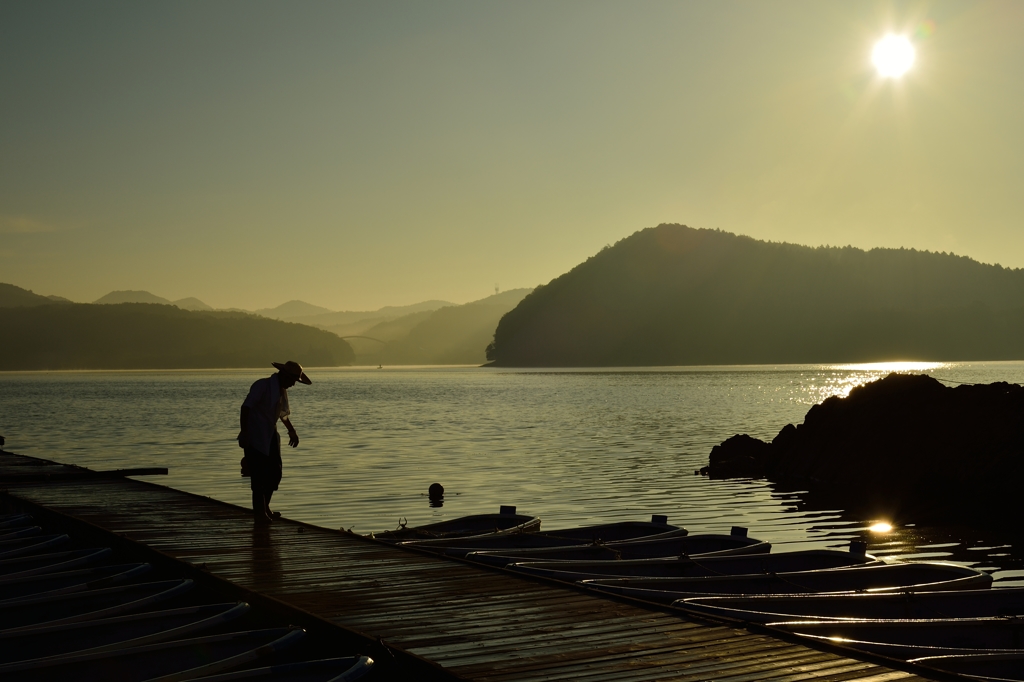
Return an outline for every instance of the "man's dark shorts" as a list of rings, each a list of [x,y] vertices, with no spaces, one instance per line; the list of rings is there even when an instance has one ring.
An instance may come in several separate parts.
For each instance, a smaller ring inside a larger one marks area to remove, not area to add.
[[[250,487],[253,492],[272,492],[277,490],[282,478],[281,442],[279,434],[274,433],[271,440],[269,457],[252,448],[245,448],[245,458],[250,474]]]

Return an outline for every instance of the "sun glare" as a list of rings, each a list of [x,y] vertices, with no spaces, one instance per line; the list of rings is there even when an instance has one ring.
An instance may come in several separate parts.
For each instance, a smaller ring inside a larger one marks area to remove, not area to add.
[[[886,533],[890,532],[894,529],[891,524],[884,522],[879,522],[870,526],[868,530],[875,533]]]
[[[915,58],[915,50],[909,39],[904,36],[888,35],[876,43],[872,52],[872,61],[881,76],[889,78],[896,78],[905,74],[913,65]]]

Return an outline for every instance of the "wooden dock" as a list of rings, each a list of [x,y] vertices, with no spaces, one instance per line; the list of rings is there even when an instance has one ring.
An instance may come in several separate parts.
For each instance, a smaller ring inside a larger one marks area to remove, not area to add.
[[[956,678],[939,674],[923,678],[905,671],[776,638],[763,632],[690,621],[668,609],[596,596],[579,589],[410,551],[343,532],[281,519],[265,530],[255,530],[249,510],[154,484],[112,476],[96,476],[82,470],[8,453],[0,453],[0,484],[14,500],[46,508],[140,543],[230,582],[437,664],[453,679],[519,682],[568,680],[642,682],[650,681],[785,682],[816,680],[873,682]]]

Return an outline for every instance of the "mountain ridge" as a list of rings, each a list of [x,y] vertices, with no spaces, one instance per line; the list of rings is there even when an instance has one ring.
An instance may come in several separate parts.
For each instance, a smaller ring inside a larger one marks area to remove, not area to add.
[[[628,236],[533,292],[499,321],[487,358],[498,366],[611,366],[881,361],[896,359],[1017,359],[1024,353],[1024,307],[1024,271],[979,263],[966,257],[904,249],[856,249],[852,247],[814,247],[762,241],[717,230],[699,230],[676,224],[663,224]]]
[[[56,303],[63,303],[66,299],[60,301],[60,297],[50,296],[44,296],[11,284],[4,283],[0,283],[0,308],[11,308],[28,306],[47,305],[52,305]]]

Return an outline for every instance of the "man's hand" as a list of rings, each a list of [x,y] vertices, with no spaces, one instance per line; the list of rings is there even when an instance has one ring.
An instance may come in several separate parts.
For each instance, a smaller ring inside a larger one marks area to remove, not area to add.
[[[288,432],[289,436],[289,446],[293,448],[297,447],[299,443],[299,438],[296,431],[291,423],[288,419],[282,419],[282,423],[283,422]]]

